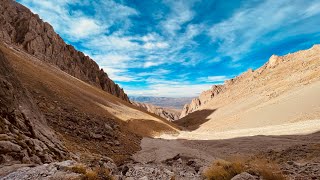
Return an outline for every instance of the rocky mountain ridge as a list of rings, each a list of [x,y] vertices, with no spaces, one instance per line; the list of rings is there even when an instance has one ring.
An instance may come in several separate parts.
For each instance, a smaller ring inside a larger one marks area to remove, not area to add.
[[[129,98],[131,99],[130,100],[137,102],[145,103],[150,104],[161,107],[173,109],[177,109],[181,110],[186,103],[190,102],[193,98],[194,97],[180,97],[176,98],[172,97],[163,97],[145,96],[133,96]]]
[[[38,15],[34,14],[28,9],[22,5],[12,0],[1,0],[0,9],[0,40],[8,44],[17,46],[28,53],[33,55],[41,60],[51,63],[55,65],[65,72],[90,84],[96,86],[113,95],[125,101],[129,102],[129,98],[122,88],[111,80],[108,76],[91,58],[76,50],[73,46],[66,44],[62,38],[56,33],[51,25],[41,20]]]
[[[132,104],[138,107],[151,113],[156,114],[156,115],[166,119],[169,121],[173,121],[178,120],[180,115],[180,111],[178,110],[171,109],[157,106],[151,104],[138,102],[132,101]]]
[[[213,85],[211,89],[208,90],[201,93],[199,97],[193,99],[190,103],[185,105],[180,115],[180,119],[186,116],[191,113],[196,111],[202,108],[206,104],[211,101],[220,94],[224,93],[226,91],[231,89],[236,88],[236,86],[246,82],[248,82],[258,78],[266,71],[271,71],[275,68],[281,64],[287,63],[291,61],[301,61],[303,67],[307,64],[301,60],[305,59],[314,59],[318,58],[317,52],[320,52],[320,45],[315,45],[311,48],[306,50],[302,50],[297,52],[282,56],[272,55],[269,59],[264,65],[259,68],[255,70],[249,69],[249,70],[234,78],[225,81],[223,85]],[[251,87],[247,87],[251,90],[254,89]]]
[[[179,118],[183,118],[184,117],[190,113],[191,113],[197,110],[200,106],[205,104],[220,93],[224,91],[225,87],[226,86],[220,85],[213,85],[211,88],[211,89],[205,91],[200,94],[199,97],[192,99],[191,103],[190,104],[186,104],[183,108],[183,109]]]

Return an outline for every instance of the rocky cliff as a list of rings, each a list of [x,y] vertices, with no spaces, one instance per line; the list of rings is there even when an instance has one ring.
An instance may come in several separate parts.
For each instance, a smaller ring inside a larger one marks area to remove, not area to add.
[[[28,9],[12,0],[1,0],[0,7],[0,40],[8,44],[17,46],[24,50],[28,53],[33,55],[41,60],[54,64],[62,70],[75,77],[95,86],[99,87],[105,91],[124,100],[129,102],[129,100],[123,89],[113,82],[108,76],[90,57],[86,56],[81,52],[76,50],[73,46],[66,44],[60,36],[56,33],[51,25],[41,20],[38,15],[34,14]]]
[[[144,103],[132,101],[132,105],[133,104],[138,107],[149,112],[157,115],[168,120],[169,121],[174,121],[179,119],[180,114],[179,110],[177,110],[166,108],[161,107],[146,103]]]
[[[246,94],[252,92],[256,88],[264,87],[268,83],[264,82],[271,78],[271,75],[265,77],[265,74],[271,74],[272,71],[275,75],[273,76],[280,78],[279,73],[273,71],[278,67],[283,64],[288,64],[288,66],[290,62],[299,62],[300,64],[293,66],[296,68],[301,66],[300,72],[301,71],[309,66],[306,60],[311,61],[319,58],[320,45],[314,45],[313,47],[307,50],[303,50],[283,56],[272,55],[269,59],[264,65],[259,68],[255,70],[249,69],[249,70],[234,78],[225,81],[223,85],[213,85],[211,89],[208,90],[201,93],[199,97],[193,99],[190,104],[186,104],[183,109],[181,113],[180,118],[182,118],[193,112],[198,110],[206,104],[211,101],[224,92],[231,90],[244,89],[241,87],[245,87],[246,91],[241,93]],[[293,68],[292,72],[285,74],[286,77],[292,75],[298,71]],[[256,87],[247,85],[250,83],[254,83]],[[314,64],[310,64],[311,67]],[[240,86],[241,88],[237,87]]]
[[[201,93],[199,97],[192,99],[191,103],[184,106],[180,116],[181,119],[190,113],[191,113],[195,111],[203,105],[205,104],[213,98],[217,96],[217,95],[225,90],[225,86],[221,85],[213,85],[210,89]]]
[[[0,164],[15,163],[45,163],[65,158],[68,154],[62,144],[48,126],[46,121],[43,115],[38,108],[29,92],[24,88],[15,74],[9,62],[0,50],[0,155]]]

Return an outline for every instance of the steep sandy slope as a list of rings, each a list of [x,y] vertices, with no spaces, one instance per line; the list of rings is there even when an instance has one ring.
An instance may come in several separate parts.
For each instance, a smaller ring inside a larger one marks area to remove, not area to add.
[[[196,130],[194,133],[225,131],[250,128],[269,126],[300,121],[320,119],[320,45],[315,45],[310,49],[298,52],[281,57],[273,55],[265,65],[254,71],[251,70],[233,79],[226,81],[224,85],[219,86],[220,92],[210,96],[202,96],[195,100],[197,103],[186,105],[183,114],[188,115],[176,122],[181,125],[191,130]]]
[[[140,108],[156,115],[168,120],[169,121],[173,121],[178,120],[180,115],[180,111],[175,109],[171,109],[157,106],[151,104],[138,102],[132,101],[131,102],[132,104]]]
[[[178,131],[173,124],[150,113],[144,112],[131,104],[116,97],[94,86],[88,84],[62,71],[55,66],[44,62],[30,55],[15,47],[8,48],[2,44],[0,48],[9,62],[13,64],[13,68],[21,80],[22,84],[29,90],[39,108],[47,120],[49,125],[60,137],[69,151],[78,154],[82,159],[86,153],[89,156],[100,155],[114,158],[118,162],[128,157],[139,148],[140,137],[136,135],[149,136],[157,134],[165,131],[174,132]]]

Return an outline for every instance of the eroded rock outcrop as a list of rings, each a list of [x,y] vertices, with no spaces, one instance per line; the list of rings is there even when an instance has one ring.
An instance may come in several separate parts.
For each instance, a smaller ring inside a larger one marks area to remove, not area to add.
[[[181,113],[180,118],[182,118],[186,116],[186,115],[195,111],[203,105],[205,104],[213,98],[217,96],[217,95],[225,90],[225,86],[221,85],[213,85],[211,89],[208,90],[201,93],[199,97],[193,99],[190,104],[186,104],[183,109]]]
[[[180,114],[181,113],[177,110],[166,108],[161,107],[146,103],[137,102],[133,101],[132,103],[136,106],[140,108],[156,115],[166,119],[169,121],[174,121],[179,119]]]
[[[124,100],[130,102],[127,96],[119,85],[115,84],[102,69],[100,69],[97,63],[81,52],[76,50],[73,46],[67,45],[59,35],[55,33],[55,32],[51,25],[41,20],[38,15],[33,14],[29,9],[11,0],[1,0],[0,7],[0,40],[4,41],[5,43],[18,46],[41,60],[49,62],[56,65],[62,70],[73,76],[98,87]]]
[[[35,163],[39,164],[62,159],[68,156],[68,154],[62,144],[54,133],[47,125],[47,123],[37,106],[34,102],[29,92],[24,88],[15,74],[9,62],[0,50],[0,155],[0,164],[15,163]]]

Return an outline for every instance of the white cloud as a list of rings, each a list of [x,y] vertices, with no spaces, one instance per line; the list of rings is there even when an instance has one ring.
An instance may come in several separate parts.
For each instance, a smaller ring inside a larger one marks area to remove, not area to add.
[[[207,77],[208,81],[213,82],[219,82],[227,80],[229,78],[226,76],[209,76]]]
[[[222,75],[218,76],[213,76],[201,77],[197,79],[197,81],[211,83],[220,83],[230,78],[230,77]]]
[[[115,81],[122,82],[136,82],[141,81],[143,80],[136,76],[134,76],[128,75],[126,70],[122,69],[116,68],[105,66],[101,66],[102,69],[108,74],[109,78],[110,78]]]
[[[142,46],[146,49],[161,49],[168,48],[169,46],[169,44],[165,42],[159,42],[153,43],[147,42],[149,43],[146,43]]]
[[[171,84],[160,84],[150,85],[148,88],[144,89],[131,89],[130,87],[126,88],[126,91],[129,95],[134,96],[142,96],[140,95],[147,96],[155,96],[176,97],[194,97],[199,95],[202,91],[210,89],[211,85],[209,84],[200,84],[196,85],[192,84],[176,84],[176,85],[169,83]]]
[[[84,38],[95,35],[96,34],[102,33],[104,30],[104,28],[95,21],[95,20],[82,17],[83,18],[80,18],[76,21],[71,23],[73,24],[69,25],[72,27],[68,33],[71,36],[79,38]]]
[[[162,69],[158,69],[158,70],[151,72],[144,72],[136,74],[136,75],[141,77],[148,76],[160,76],[167,75],[172,72],[170,70]]]
[[[145,62],[143,66],[145,68],[149,68],[155,66],[157,66],[161,64],[161,62],[155,62],[147,61],[149,62]]]
[[[86,46],[101,50],[101,51],[112,50],[120,50],[125,51],[134,50],[139,48],[139,44],[135,42],[131,41],[133,40],[132,37],[127,37],[111,36],[101,35],[93,38],[86,44]]]
[[[161,22],[160,24],[164,31],[169,34],[171,35],[175,35],[177,31],[181,29],[181,25],[188,22],[192,20],[194,16],[194,13],[191,8],[194,3],[195,2],[189,1],[177,0],[175,1],[166,1],[170,9],[171,7],[171,14],[168,16],[167,16],[166,20]]]

